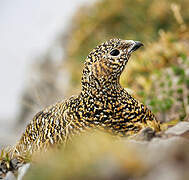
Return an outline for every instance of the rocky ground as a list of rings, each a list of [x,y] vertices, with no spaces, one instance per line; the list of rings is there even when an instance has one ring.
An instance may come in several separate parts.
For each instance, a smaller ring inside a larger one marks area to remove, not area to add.
[[[170,127],[164,132],[156,135],[152,130],[148,129],[143,130],[140,134],[130,139],[124,138],[119,139],[103,133],[101,132],[93,132],[87,133],[73,139],[72,143],[68,143],[67,147],[54,152],[50,152],[43,156],[36,156],[33,164],[25,164],[22,168],[19,168],[17,179],[42,179],[96,179],[109,180],[114,179],[145,180],[189,180],[189,173],[188,169],[189,165],[189,121],[183,121],[174,126]],[[13,173],[9,172],[5,178],[8,180],[15,180],[16,178]]]

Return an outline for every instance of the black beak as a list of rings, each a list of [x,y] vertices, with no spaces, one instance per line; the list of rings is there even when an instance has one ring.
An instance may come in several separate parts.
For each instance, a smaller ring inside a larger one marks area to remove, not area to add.
[[[135,51],[142,46],[144,46],[141,42],[137,41],[133,41],[133,42],[130,47],[128,51],[129,54]]]

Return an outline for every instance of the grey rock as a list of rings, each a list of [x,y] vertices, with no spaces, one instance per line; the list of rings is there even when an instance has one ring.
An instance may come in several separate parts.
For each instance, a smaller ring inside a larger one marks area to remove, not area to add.
[[[22,180],[24,176],[28,170],[30,166],[30,163],[26,163],[28,164],[25,164],[21,167],[18,169],[18,175],[17,180]]]
[[[16,178],[13,173],[9,171],[6,175],[4,179],[5,180],[16,180]]]
[[[187,132],[189,132],[189,122],[181,122],[179,123],[173,127],[169,128],[166,132],[165,130],[165,134],[170,135],[181,135]]]

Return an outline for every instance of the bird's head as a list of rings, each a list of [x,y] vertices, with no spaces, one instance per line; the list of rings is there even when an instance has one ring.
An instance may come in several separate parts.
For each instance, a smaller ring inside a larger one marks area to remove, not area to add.
[[[82,83],[83,85],[87,83],[94,84],[93,81],[97,81],[100,86],[102,86],[106,83],[114,82],[115,81],[119,81],[119,78],[127,63],[132,53],[136,50],[143,45],[141,42],[131,40],[111,39],[110,40],[106,42],[101,44],[91,51],[87,57],[85,61],[84,69],[83,70]]]

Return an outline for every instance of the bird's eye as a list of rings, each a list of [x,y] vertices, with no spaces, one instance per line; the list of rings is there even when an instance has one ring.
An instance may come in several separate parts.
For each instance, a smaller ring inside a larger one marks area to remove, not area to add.
[[[115,49],[111,51],[110,54],[110,55],[114,56],[118,56],[120,53],[120,51],[116,49]]]

